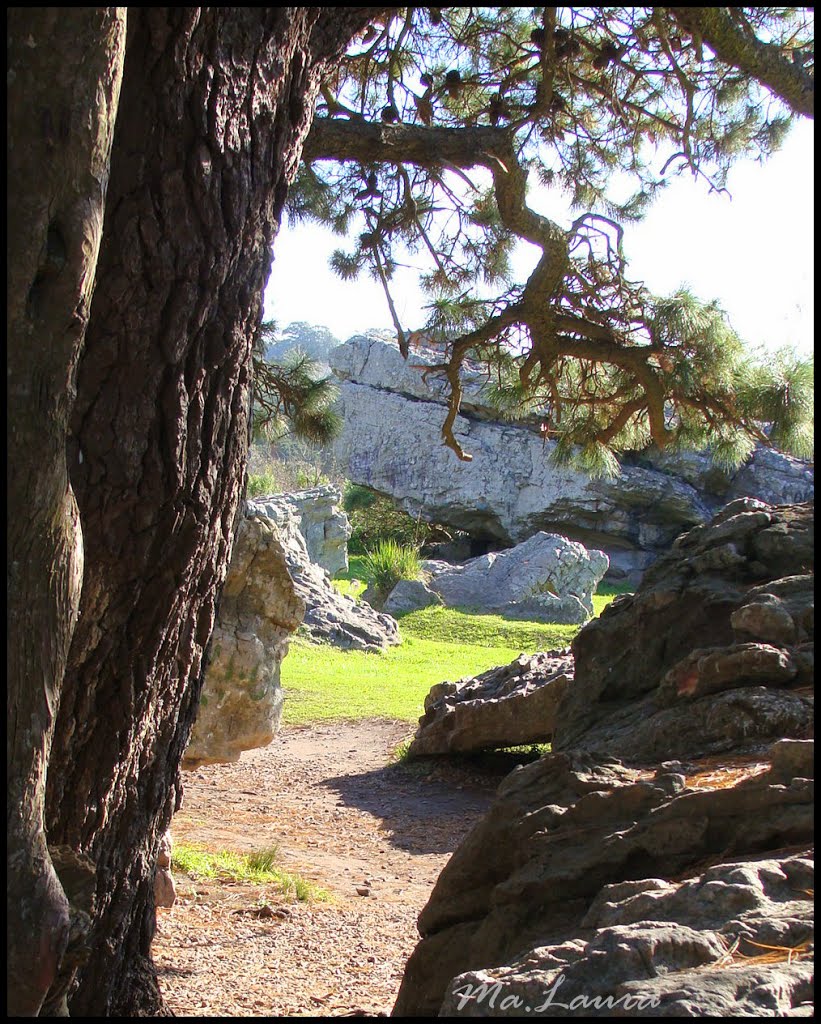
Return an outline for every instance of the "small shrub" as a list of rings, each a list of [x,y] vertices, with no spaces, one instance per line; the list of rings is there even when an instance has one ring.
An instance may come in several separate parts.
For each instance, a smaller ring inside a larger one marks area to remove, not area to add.
[[[419,519],[415,519],[396,505],[391,499],[362,486],[348,482],[345,488],[343,505],[351,523],[352,533],[348,546],[349,553],[363,553],[371,549],[381,541],[392,540],[401,545],[418,547],[434,539],[449,539],[449,535],[440,528]]]
[[[418,551],[416,548],[398,543],[391,538],[379,542],[372,551],[368,551],[365,565],[367,578],[379,595],[386,597],[400,580],[418,580],[424,576]]]
[[[280,482],[274,473],[269,470],[260,473],[248,475],[247,497],[251,498],[270,495],[278,492]]]

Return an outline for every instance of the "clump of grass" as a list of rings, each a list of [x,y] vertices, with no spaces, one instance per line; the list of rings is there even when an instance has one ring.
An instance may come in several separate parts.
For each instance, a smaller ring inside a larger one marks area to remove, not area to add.
[[[172,869],[183,873],[194,879],[209,879],[267,885],[274,885],[283,896],[300,901],[325,900],[329,898],[329,893],[299,876],[287,872],[276,866],[278,859],[278,849],[274,847],[243,854],[228,850],[213,852],[197,845],[175,844],[172,853]]]
[[[424,576],[418,549],[408,545],[403,545],[392,539],[381,540],[368,554],[365,560],[365,572],[368,579],[380,596],[386,597],[400,580],[418,580]]]
[[[267,496],[273,494],[278,493],[280,489],[280,481],[276,475],[270,470],[266,470],[262,472],[248,475],[247,495],[250,499],[259,496]]]
[[[403,741],[396,746],[393,751],[393,760],[397,763],[404,764],[410,761],[410,748],[413,740],[410,738]]]

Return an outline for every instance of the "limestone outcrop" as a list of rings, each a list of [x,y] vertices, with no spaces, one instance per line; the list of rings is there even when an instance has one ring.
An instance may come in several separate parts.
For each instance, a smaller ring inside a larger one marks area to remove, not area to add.
[[[286,509],[279,509],[276,527],[282,542],[285,561],[297,594],[305,606],[303,629],[312,637],[345,649],[376,651],[401,642],[397,623],[391,616],[376,611],[367,603],[359,602],[339,593],[333,586],[327,572],[310,559],[298,517]],[[260,515],[267,505],[254,500],[246,502],[247,515]]]
[[[332,578],[336,573],[348,571],[347,543],[351,533],[351,527],[347,516],[342,507],[342,493],[331,484],[299,491],[253,498],[255,507],[261,515],[265,515],[277,522],[284,522],[290,514],[296,516],[299,528],[303,536],[310,560],[325,569]]]
[[[593,615],[592,596],[608,568],[609,560],[603,552],[586,548],[559,535],[540,532],[507,551],[489,553],[458,565],[432,561],[424,562],[423,567],[431,575],[426,586],[440,597],[446,606],[469,608],[520,618],[558,623],[582,623]]]
[[[288,639],[304,618],[305,606],[289,573],[285,547],[275,524],[267,518],[245,517],[240,521],[210,647],[199,711],[182,766],[190,770],[203,764],[238,761],[241,751],[269,744],[278,730],[283,700],[280,685],[280,666],[288,648]]]
[[[425,714],[420,718],[416,734],[408,749],[411,757],[473,752],[498,747],[545,742],[551,739],[555,725],[556,711],[567,687],[573,681],[573,659],[569,649],[520,656],[508,665],[492,669],[473,678],[435,684],[424,701]]]
[[[440,441],[446,391],[444,380],[431,373],[425,379],[419,369],[441,358],[441,354],[416,351],[406,363],[395,346],[370,338],[356,337],[331,352],[331,366],[339,381],[343,431],[334,445],[335,457],[353,481],[394,497],[411,515],[447,524],[504,546],[521,542],[540,530],[558,533],[609,554],[611,577],[643,571],[684,530],[708,521],[719,508],[736,497],[751,496],[773,503],[801,502],[813,497],[813,472],[805,463],[766,449],[757,450],[748,464],[732,474],[723,473],[705,454],[663,455],[650,451],[623,461],[621,476],[614,480],[595,480],[566,467],[557,467],[549,460],[554,445],[541,439],[537,422],[517,424],[499,422],[483,394],[484,377],[475,369],[465,382],[462,411],[453,429],[458,440],[473,456],[473,462],[461,462]]]
[[[450,859],[418,921],[422,940],[409,960],[394,1016],[806,1016],[811,1014],[813,765],[811,668],[813,644],[811,584],[814,565],[811,503],[777,507],[742,499],[680,538],[669,555],[656,562],[633,597],[615,600],[606,613],[583,629],[572,645],[574,671],[555,712],[553,752],[513,772],[500,786],[495,803]]]
[[[383,611],[393,616],[400,615],[434,605],[442,605],[443,601],[440,596],[430,589],[423,580],[400,580],[393,588],[381,607]],[[379,597],[378,593],[373,587],[369,587],[362,596],[367,602],[372,596],[378,603]]]

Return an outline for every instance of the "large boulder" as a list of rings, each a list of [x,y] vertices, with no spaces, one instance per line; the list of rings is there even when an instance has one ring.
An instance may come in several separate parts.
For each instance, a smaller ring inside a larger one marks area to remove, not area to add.
[[[461,607],[543,621],[563,623],[582,623],[593,614],[592,597],[610,562],[602,551],[589,551],[582,545],[559,535],[539,532],[526,541],[506,551],[489,553],[458,565],[436,562],[424,563],[431,576],[427,586],[449,607]]]
[[[706,521],[730,499],[747,495],[778,503],[809,500],[813,494],[813,472],[806,463],[766,449],[757,449],[745,467],[726,474],[706,454],[660,455],[651,450],[623,460],[621,475],[613,480],[596,479],[551,462],[554,445],[540,436],[537,421],[518,424],[499,422],[483,391],[488,379],[475,367],[467,373],[461,409],[453,433],[474,460],[462,462],[441,441],[447,386],[441,373],[422,374],[419,369],[442,360],[441,352],[416,351],[407,363],[393,344],[358,336],[331,352],[331,366],[339,381],[343,431],[333,445],[337,460],[351,480],[393,497],[412,516],[450,525],[503,546],[519,543],[539,531],[556,532],[609,554],[612,576],[637,575],[684,530]]]
[[[326,571],[310,559],[298,517],[291,511],[280,509],[278,513],[277,528],[282,541],[285,559],[296,592],[305,605],[303,628],[312,638],[330,643],[343,649],[378,651],[401,642],[397,622],[389,615],[377,612],[367,603],[359,602],[339,593],[334,587]],[[260,514],[266,505],[250,499],[246,504],[248,516]]]
[[[556,711],[566,688],[573,680],[573,658],[568,650],[520,656],[508,665],[492,669],[474,678],[436,684],[425,698],[425,709],[408,752],[411,757],[473,752],[492,748],[544,742],[551,739],[555,724]]]
[[[604,885],[581,922],[580,937],[538,946],[503,966],[464,973],[449,982],[439,1016],[504,1016],[616,1016],[645,1017],[810,1016],[812,1011],[814,965],[812,961],[813,907],[810,894],[814,876],[813,858],[803,854],[721,862],[678,883],[651,878]],[[761,962],[762,953],[772,946],[797,950],[792,957]]]
[[[382,605],[382,609],[385,613],[395,616],[404,614],[434,605],[442,606],[443,602],[440,596],[429,588],[423,580],[400,580],[393,588],[387,598]],[[368,601],[372,599],[379,601],[379,592],[370,586],[363,595],[363,600]]]
[[[306,608],[290,577],[284,544],[275,524],[266,518],[254,517],[240,520],[210,648],[199,710],[182,766],[191,769],[203,764],[237,761],[242,751],[269,744],[278,730],[283,700],[280,685],[280,665],[288,650],[288,639],[301,622]]]
[[[615,600],[607,613],[584,628],[574,642],[575,672],[555,712],[553,752],[507,776],[487,816],[478,823],[445,867],[419,920],[421,940],[407,965],[394,1016],[807,1016],[811,997],[812,785],[812,505],[770,507],[744,499],[678,540],[671,554],[655,563],[634,597]],[[646,998],[625,1005],[624,996]]]
[[[351,527],[346,514],[342,508],[342,493],[331,484],[305,490],[254,498],[254,506],[260,514],[267,516],[277,522],[283,522],[291,515],[296,516],[310,560],[325,569],[331,576],[348,570],[347,542],[351,534]]]
[[[747,499],[736,499],[710,522],[686,533],[646,573],[636,595],[619,597],[579,634],[572,643],[577,683],[566,693],[553,742],[556,750],[583,748],[603,754],[649,760],[744,749],[784,736],[802,737],[811,733],[811,697],[805,691],[812,681],[814,548],[812,504],[772,507]]]

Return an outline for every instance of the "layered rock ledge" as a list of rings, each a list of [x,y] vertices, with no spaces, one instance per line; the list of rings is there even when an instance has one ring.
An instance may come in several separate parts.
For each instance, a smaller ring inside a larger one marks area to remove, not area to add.
[[[539,531],[558,533],[608,553],[611,577],[642,572],[683,531],[709,520],[721,506],[738,497],[752,496],[771,503],[802,502],[813,497],[813,471],[807,464],[772,450],[758,449],[746,465],[727,475],[704,454],[662,455],[652,450],[624,461],[620,478],[599,481],[551,462],[553,443],[542,440],[537,422],[517,424],[499,422],[482,391],[486,379],[477,370],[465,382],[462,414],[455,419],[454,434],[474,460],[462,463],[440,442],[446,389],[443,378],[420,372],[442,355],[418,351],[405,363],[396,347],[371,338],[355,337],[331,352],[331,366],[339,381],[343,431],[333,446],[337,460],[353,481],[391,496],[413,516],[447,524],[505,547],[521,542]]]

